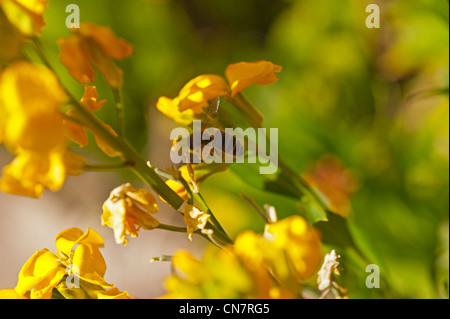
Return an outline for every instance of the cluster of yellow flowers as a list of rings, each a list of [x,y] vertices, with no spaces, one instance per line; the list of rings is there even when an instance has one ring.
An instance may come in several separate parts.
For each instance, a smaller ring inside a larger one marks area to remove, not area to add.
[[[202,260],[197,260],[189,253],[185,251],[180,251],[173,256],[174,273],[166,282],[166,286],[170,293],[165,298],[253,298],[257,299],[278,298],[301,298],[301,287],[304,281],[312,277],[318,268],[321,260],[320,237],[316,230],[310,227],[304,219],[298,216],[293,216],[267,225],[264,234],[257,234],[252,231],[245,231],[238,235],[233,246],[229,245],[220,250],[213,246],[207,250]]]
[[[182,251],[173,256],[173,265],[177,272],[167,280],[166,286],[170,293],[166,297],[208,298],[212,297],[255,298],[300,298],[303,283],[315,274],[321,259],[321,246],[318,233],[300,216],[294,216],[278,221],[268,222],[263,235],[248,231],[240,234],[234,241],[229,238],[199,193],[197,183],[208,175],[196,176],[196,167],[188,165],[165,175],[166,181],[162,179],[161,172],[145,162],[127,142],[123,132],[116,133],[111,127],[97,118],[93,113],[108,101],[100,100],[95,86],[89,85],[96,80],[96,70],[101,74],[117,97],[123,82],[123,71],[113,62],[131,56],[134,48],[107,28],[84,22],[68,36],[57,40],[61,50],[60,60],[69,72],[86,90],[80,101],[74,98],[61,84],[46,57],[38,38],[44,25],[43,16],[48,0],[0,0],[0,33],[11,43],[10,50],[0,49],[1,61],[7,61],[4,69],[0,69],[0,141],[16,158],[4,168],[0,182],[0,189],[7,193],[39,198],[46,188],[54,192],[61,188],[67,175],[79,175],[87,166],[86,159],[69,149],[69,139],[81,147],[88,145],[87,129],[93,134],[97,145],[106,155],[118,158],[141,178],[167,203],[183,216],[186,228],[162,224],[152,215],[158,212],[157,200],[148,189],[135,189],[129,182],[115,188],[103,205],[102,224],[113,229],[116,243],[126,245],[129,236],[136,237],[140,229],[160,229],[187,233],[190,240],[195,233],[216,245],[207,251],[202,261],[196,260],[187,252]],[[78,227],[62,231],[56,238],[57,254],[46,249],[38,251],[23,265],[16,288],[0,290],[0,297],[19,298],[129,298],[128,293],[120,291],[104,280],[106,265],[99,249],[105,244],[100,235],[90,228],[84,233]],[[178,122],[188,124],[203,112],[212,99],[222,97],[238,108],[251,125],[262,125],[261,115],[241,96],[241,91],[253,84],[265,85],[274,83],[282,67],[266,61],[232,63],[225,71],[226,80],[220,76],[211,74],[201,75],[188,82],[174,99],[161,96],[156,107],[163,113]],[[29,60],[13,49],[29,42],[33,44],[44,65]],[[75,288],[71,283],[71,279],[78,283]],[[17,39],[17,46],[11,45]]]

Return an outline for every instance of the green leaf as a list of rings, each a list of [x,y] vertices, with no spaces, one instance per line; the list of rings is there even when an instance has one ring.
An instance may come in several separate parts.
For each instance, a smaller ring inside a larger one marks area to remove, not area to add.
[[[317,222],[314,226],[321,231],[322,235],[322,239],[323,243],[328,244],[342,248],[352,247],[357,249],[355,245],[351,234],[348,225],[348,221],[344,218],[338,215],[331,212],[327,212],[327,221],[321,221]]]

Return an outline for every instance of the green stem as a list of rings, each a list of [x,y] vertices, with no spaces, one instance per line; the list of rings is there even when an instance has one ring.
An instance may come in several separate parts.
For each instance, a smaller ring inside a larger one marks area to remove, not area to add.
[[[206,213],[210,215],[211,224],[214,226],[215,232],[221,239],[224,242],[229,244],[233,244],[233,240],[228,236],[226,232],[221,225],[219,221],[218,221],[213,213],[200,193],[193,193],[194,198],[203,206],[203,211],[204,209]]]
[[[112,88],[116,109],[118,121],[118,133],[121,137],[125,139],[126,137],[125,119],[124,114],[124,107],[122,102],[121,95],[119,89]]]
[[[183,233],[187,233],[187,228],[185,227],[180,227],[163,224],[159,224],[156,228],[157,229],[165,230],[174,232]],[[204,238],[213,244],[219,247],[220,248],[222,248],[215,240],[211,238],[207,235],[203,234],[200,230],[196,230],[198,231],[193,232]]]
[[[238,93],[233,97],[228,97],[228,101],[234,106],[235,106],[237,110],[243,117],[246,121],[249,126],[255,128],[261,128],[264,119],[262,115],[257,108],[256,108],[246,99],[242,93]]]
[[[242,193],[238,196],[240,197],[246,201],[246,202],[261,216],[265,223],[269,223],[270,222],[266,212],[261,209],[254,200],[254,199],[247,196],[243,193]]]
[[[187,233],[187,228],[185,227],[180,227],[163,224],[159,224],[156,228],[157,229],[165,230],[175,232],[183,233]]]

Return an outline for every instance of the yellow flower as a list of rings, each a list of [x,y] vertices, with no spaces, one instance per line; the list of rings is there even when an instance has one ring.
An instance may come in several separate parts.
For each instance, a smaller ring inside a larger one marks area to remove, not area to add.
[[[274,83],[279,79],[276,73],[281,72],[282,67],[271,62],[262,60],[264,61],[248,62],[242,62],[229,65],[226,70],[225,73],[227,79],[230,84],[231,92],[232,97],[249,86],[254,84],[267,85]]]
[[[55,151],[44,155],[37,152],[23,151],[18,154],[12,163],[4,167],[2,177],[0,180],[0,189],[6,193],[35,198],[39,198],[42,194],[45,188],[55,191],[59,190],[62,186],[67,175],[77,175],[81,173],[85,163],[84,157],[69,151],[62,150],[66,152]]]
[[[41,34],[41,30],[45,25],[43,16],[49,0],[0,0],[0,7],[3,11],[10,22],[26,36],[33,36]]]
[[[158,206],[155,198],[151,193],[144,189],[135,190],[131,184],[127,183],[116,188],[111,192],[109,197],[103,205],[102,225],[106,225],[114,230],[115,239],[117,244],[121,244],[126,245],[128,241],[127,234],[137,238],[140,227],[148,230],[156,228],[159,224],[158,220],[150,215],[158,212]]]
[[[290,264],[289,266],[295,271],[294,275],[303,280],[307,279],[316,273],[316,271],[320,265],[321,259],[320,237],[317,231],[308,225],[308,224],[302,217],[294,215],[272,224],[268,224],[266,228],[266,236],[271,244],[272,249],[269,250],[276,253],[269,258],[276,268],[278,265],[281,277],[285,267],[279,261],[286,258]],[[278,254],[275,252],[281,252]]]
[[[123,77],[123,71],[115,64],[113,60],[121,60],[133,54],[133,47],[126,41],[115,36],[111,29],[107,27],[98,26],[88,22],[81,24],[79,29],[73,29],[73,33],[66,37],[58,39],[58,43],[62,52],[60,56],[61,61],[66,67],[71,75],[79,82],[83,84],[89,83],[95,81],[95,73],[94,66],[97,68],[111,87],[116,89],[122,87]]]
[[[0,139],[12,153],[16,155],[15,161],[3,168],[3,175],[0,181],[0,189],[8,193],[36,198],[41,196],[45,188],[56,191],[61,188],[68,174],[79,174],[84,164],[84,159],[80,156],[67,151],[67,141],[63,132],[63,117],[60,109],[67,102],[67,96],[53,72],[43,66],[36,65],[26,62],[15,62],[2,72],[0,80]]]
[[[199,298],[211,299],[264,298],[264,295],[259,295],[260,290],[256,287],[266,279],[254,280],[251,273],[242,265],[238,257],[228,248],[219,250],[214,247],[210,247],[205,253],[202,260],[198,260],[189,253],[185,251],[179,251],[173,257],[173,264],[174,274],[165,281],[165,285],[170,294],[165,297],[178,298],[201,299]]]
[[[67,102],[67,96],[53,72],[43,66],[21,61],[14,63],[3,71],[0,81],[0,102],[4,119],[4,143],[11,149],[19,148],[36,151],[46,152],[65,143],[62,128],[62,115],[59,110]]]
[[[234,245],[229,245],[220,250],[213,246],[207,250],[201,260],[197,260],[189,253],[185,251],[177,252],[172,258],[174,272],[172,276],[166,280],[166,287],[169,293],[163,297],[170,298],[297,298],[301,295],[301,288],[304,281],[313,275],[320,264],[321,258],[319,237],[315,230],[308,225],[304,219],[298,216],[292,216],[267,226],[265,234],[257,234],[252,231],[245,231],[238,235]]]
[[[51,299],[55,293],[67,298],[96,298],[100,293],[109,296],[126,297],[127,293],[121,293],[103,279],[106,271],[106,265],[99,249],[104,246],[103,238],[96,232],[89,227],[85,233],[77,228],[69,228],[56,235],[55,242],[57,249],[56,255],[47,249],[39,250],[31,256],[21,269],[16,287],[14,291],[10,289],[0,290],[0,297],[36,299]],[[79,279],[77,285],[71,282],[71,286],[66,285],[70,276]]]
[[[178,98],[172,99],[167,97],[163,96],[158,99],[156,105],[157,109],[162,113],[168,117],[173,119],[176,122],[183,125],[188,125],[192,122],[195,117],[194,111],[190,109],[182,112],[178,110]]]
[[[242,62],[229,65],[225,71],[228,82],[223,78],[217,75],[208,74],[198,76],[187,83],[181,90],[176,98],[170,99],[166,97],[162,97],[157,101],[157,109],[167,116],[182,124],[188,124],[192,122],[194,115],[203,113],[203,108],[208,105],[209,100],[219,97],[232,97],[252,84],[268,85],[273,83],[278,80],[276,73],[280,72],[282,67],[265,60],[253,62]]]
[[[179,208],[184,217],[184,221],[187,226],[187,231],[189,239],[192,241],[193,237],[193,233],[198,230],[202,230],[206,227],[208,220],[209,222],[210,215],[200,210],[194,206],[189,204],[185,201],[183,205]]]
[[[180,112],[188,110],[192,110],[194,113],[199,114],[203,112],[203,107],[208,106],[208,101],[217,97],[228,95],[229,91],[228,86],[224,79],[219,76],[211,74],[204,75],[201,75],[188,82],[180,91],[178,97],[178,108]]]
[[[53,288],[57,286],[63,278],[66,273],[66,268],[58,259],[58,257],[47,249],[43,249],[38,251],[32,255],[22,268],[19,274],[18,284],[15,289],[20,296],[25,296],[28,291],[30,291],[30,299],[51,299]]]

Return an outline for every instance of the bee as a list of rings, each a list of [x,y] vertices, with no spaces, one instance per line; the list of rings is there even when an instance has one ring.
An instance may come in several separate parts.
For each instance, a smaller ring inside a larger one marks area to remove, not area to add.
[[[205,113],[200,130],[194,126],[194,131],[189,137],[189,154],[185,154],[194,163],[204,160],[205,153],[217,158],[218,156],[224,163],[227,157],[234,159],[239,156],[243,156],[244,149],[236,135],[228,133],[224,130],[210,127],[210,125],[216,123],[219,117],[220,98],[215,98],[209,105]],[[221,140],[214,142],[216,138]],[[200,143],[200,147],[198,147],[199,141]]]

